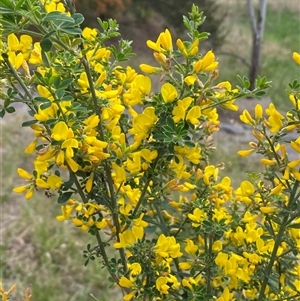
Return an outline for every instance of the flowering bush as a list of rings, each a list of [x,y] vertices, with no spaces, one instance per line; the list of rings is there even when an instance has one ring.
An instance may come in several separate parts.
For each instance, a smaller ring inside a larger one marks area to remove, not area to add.
[[[188,40],[177,39],[175,47],[168,29],[161,33],[156,41],[147,41],[148,47],[153,50],[156,66],[141,64],[142,75],[125,63],[132,55],[130,42],[120,39],[118,47],[109,45],[109,39],[118,36],[118,25],[114,20],[99,21],[100,29],[80,28],[84,16],[75,12],[71,1],[2,0],[0,8],[2,16],[1,79],[2,116],[14,112],[14,102],[22,102],[28,106],[30,119],[22,126],[32,128],[34,139],[26,148],[25,153],[35,153],[32,172],[18,168],[18,175],[24,179],[24,185],[14,188],[15,193],[25,193],[25,198],[30,199],[36,191],[44,191],[47,197],[57,198],[62,213],[56,217],[58,221],[69,220],[75,226],[91,235],[95,242],[88,245],[84,253],[85,265],[97,258],[93,263],[107,268],[111,281],[123,290],[123,300],[215,300],[219,301],[240,300],[295,300],[300,297],[300,269],[299,265],[300,235],[300,188],[300,159],[290,159],[300,154],[300,138],[288,139],[286,135],[291,132],[300,133],[300,84],[295,80],[287,90],[292,108],[283,116],[272,103],[264,112],[260,104],[256,104],[254,116],[245,110],[239,118],[253,129],[254,141],[249,143],[251,149],[238,151],[241,157],[255,152],[261,155],[261,163],[266,167],[263,174],[252,173],[234,191],[229,177],[219,177],[222,162],[217,166],[210,164],[210,157],[214,150],[213,135],[219,128],[218,110],[238,110],[236,99],[243,96],[261,97],[270,85],[266,78],[258,77],[254,91],[248,91],[250,83],[246,77],[239,77],[241,85],[234,88],[229,82],[218,82],[218,63],[212,50],[203,55],[199,53],[199,43],[209,35],[197,29],[204,20],[196,5],[183,21],[188,31]],[[156,93],[151,90],[151,79],[147,74],[160,76],[160,89]],[[1,287],[2,300],[7,300],[9,294]],[[294,53],[294,60],[300,64],[300,54]]]

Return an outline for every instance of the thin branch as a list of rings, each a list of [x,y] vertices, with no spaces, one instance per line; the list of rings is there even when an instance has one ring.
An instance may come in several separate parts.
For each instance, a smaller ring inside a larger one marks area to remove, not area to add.
[[[248,9],[248,13],[249,13],[251,27],[253,34],[256,34],[257,32],[257,21],[254,9],[254,5],[252,1],[253,0],[246,0]]]

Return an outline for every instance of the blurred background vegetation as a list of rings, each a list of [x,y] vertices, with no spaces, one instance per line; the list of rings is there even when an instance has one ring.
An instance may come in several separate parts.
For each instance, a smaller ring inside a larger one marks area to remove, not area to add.
[[[21,106],[17,112],[0,121],[1,186],[0,269],[0,275],[6,288],[13,283],[18,284],[17,291],[11,300],[21,301],[22,293],[26,287],[30,287],[34,296],[32,301],[87,301],[92,299],[87,296],[87,292],[93,293],[101,300],[121,300],[114,290],[110,291],[106,273],[102,269],[99,260],[85,267],[82,253],[88,243],[94,244],[93,237],[81,232],[68,222],[58,223],[54,217],[60,213],[60,208],[54,197],[48,199],[42,194],[36,194],[32,200],[26,202],[21,195],[12,194],[12,188],[22,183],[16,173],[17,166],[31,171],[32,166],[28,157],[23,151],[32,138],[31,132],[20,131],[22,122],[27,118],[25,109]],[[86,17],[85,26],[97,27],[96,16],[103,19],[114,18],[118,20],[123,39],[133,40],[133,50],[137,55],[128,63],[137,69],[140,63],[154,63],[151,50],[146,47],[146,39],[156,40],[159,33],[168,26],[175,42],[178,37],[186,40],[186,35],[182,22],[182,15],[186,15],[194,2],[208,17],[200,30],[212,33],[210,39],[201,45],[201,53],[213,48],[220,63],[220,80],[230,80],[233,84],[237,84],[236,75],[248,75],[251,51],[251,28],[245,1],[237,0],[167,0],[76,0],[76,9]],[[289,108],[289,100],[284,91],[288,82],[299,77],[299,70],[290,57],[293,51],[300,51],[300,0],[277,0],[268,2],[266,24],[261,57],[260,75],[268,77],[273,83],[268,95],[268,101],[272,101],[283,110]],[[227,164],[223,175],[228,173],[233,179],[236,188],[246,171],[254,171],[257,165],[253,159],[239,159],[235,154],[238,149],[247,148],[246,142],[241,143],[238,135],[233,136],[227,135],[225,139],[218,138],[217,144],[218,148],[214,157],[214,161],[223,161]],[[246,99],[248,107],[253,107],[256,101]],[[229,117],[238,120],[238,114]],[[159,86],[154,84],[154,89]]]

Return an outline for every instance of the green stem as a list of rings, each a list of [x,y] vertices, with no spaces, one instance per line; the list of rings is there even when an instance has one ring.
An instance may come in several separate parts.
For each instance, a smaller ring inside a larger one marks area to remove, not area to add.
[[[119,282],[118,278],[115,273],[112,272],[110,267],[109,260],[107,255],[106,250],[100,235],[98,231],[97,230],[96,235],[95,234],[98,244],[98,245],[100,249],[101,255],[104,261],[105,265],[111,276],[114,280],[117,285]]]
[[[93,294],[89,293],[86,294],[94,300],[97,301],[98,301],[100,300],[96,298]]]
[[[85,202],[85,205],[88,201],[86,197],[78,180],[75,173],[71,170],[70,166],[66,163],[67,167],[69,171],[70,175],[72,175],[73,179],[74,179],[75,185],[77,189],[77,191],[79,194],[84,204]]]
[[[107,181],[109,191],[109,195],[111,200],[112,214],[113,222],[116,227],[118,242],[119,240],[119,234],[121,233],[121,229],[119,221],[116,199],[114,189],[113,181],[111,175],[111,169],[108,163],[105,161],[104,165]],[[84,68],[87,75],[89,85],[92,96],[93,104],[95,109],[95,113],[99,116],[100,121],[98,125],[99,135],[101,140],[105,142],[104,132],[101,115],[101,109],[98,104],[98,102],[92,77],[89,65],[86,56],[83,61]],[[127,272],[127,262],[125,252],[122,247],[119,251],[125,273]]]
[[[25,84],[9,60],[7,56],[3,55],[2,55],[5,62],[8,67],[13,75],[20,85],[31,102],[32,102],[33,97]]]
[[[289,215],[288,215],[284,217],[278,232],[270,259],[266,269],[264,279],[262,285],[260,289],[259,294],[257,301],[262,301],[264,296],[265,296],[265,290],[276,259],[277,255],[278,249],[283,239],[286,228],[288,224],[291,220]],[[295,183],[289,199],[288,207],[291,207],[294,203],[296,201],[295,196],[297,192],[299,185],[300,181],[296,181]]]

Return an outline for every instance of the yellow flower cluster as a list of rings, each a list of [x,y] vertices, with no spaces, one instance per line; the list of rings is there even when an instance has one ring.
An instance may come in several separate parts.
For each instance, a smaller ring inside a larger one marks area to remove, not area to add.
[[[143,64],[139,67],[145,75],[122,63],[131,53],[130,44],[120,40],[120,52],[113,46],[106,46],[105,40],[116,35],[114,21],[100,22],[103,31],[93,28],[79,29],[80,13],[70,14],[61,1],[40,1],[43,22],[39,24],[44,39],[34,44],[30,36],[10,34],[6,37],[4,54],[2,62],[23,85],[32,87],[25,90],[31,118],[25,124],[33,130],[34,140],[24,149],[27,154],[35,153],[33,173],[20,168],[17,174],[27,182],[13,190],[30,199],[36,190],[44,190],[49,197],[56,195],[61,206],[61,214],[56,217],[58,221],[70,220],[77,227],[96,238],[98,246],[85,252],[91,256],[100,255],[112,278],[124,291],[124,300],[207,300],[227,301],[240,300],[288,300],[299,297],[299,268],[295,267],[299,259],[300,244],[299,225],[299,205],[300,159],[294,159],[293,152],[300,156],[300,138],[281,139],[289,132],[300,132],[299,109],[299,93],[296,86],[288,93],[293,107],[284,117],[272,103],[265,111],[257,104],[253,117],[247,110],[241,114],[241,121],[252,127],[255,140],[250,143],[250,149],[238,152],[242,157],[255,152],[262,154],[261,162],[266,170],[263,176],[251,175],[235,189],[231,186],[231,179],[220,175],[222,164],[215,166],[209,161],[213,150],[213,135],[219,128],[218,109],[237,110],[236,97],[245,96],[245,88],[233,88],[228,81],[218,82],[218,62],[212,49],[202,56],[199,52],[200,34],[194,27],[189,42],[178,39],[174,48],[172,35],[168,29],[161,33],[156,41],[147,41],[148,47],[153,50],[158,67]],[[153,92],[149,74],[160,74],[162,82],[157,92]],[[189,27],[200,26],[201,15],[194,5]],[[259,92],[268,86],[265,82],[257,86],[254,92]],[[109,244],[116,250],[111,257],[106,248]],[[59,28],[45,38],[45,33],[55,26]],[[295,61],[299,63],[299,54],[293,54]],[[19,70],[22,65],[26,75]],[[70,32],[67,36],[60,29]]]

